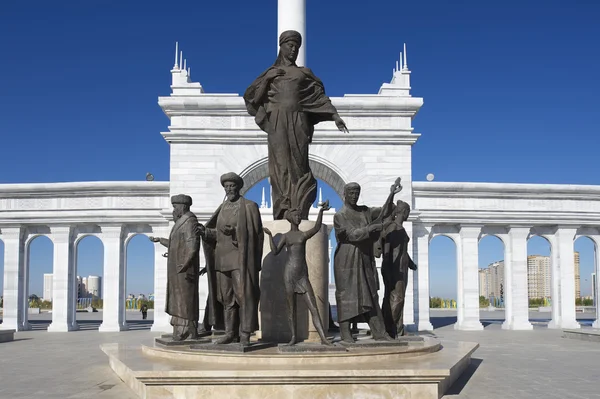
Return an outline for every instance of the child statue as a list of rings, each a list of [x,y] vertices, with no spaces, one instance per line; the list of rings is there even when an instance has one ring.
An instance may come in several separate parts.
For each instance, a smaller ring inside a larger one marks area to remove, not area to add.
[[[269,237],[271,249],[275,255],[279,254],[285,245],[289,256],[284,268],[284,282],[288,311],[288,320],[292,335],[289,345],[295,345],[297,341],[296,334],[297,317],[296,294],[303,295],[304,299],[311,314],[313,323],[321,339],[323,345],[333,345],[326,338],[322,322],[317,307],[316,297],[308,277],[308,268],[306,260],[306,244],[308,240],[319,232],[322,224],[323,212],[330,209],[328,200],[322,203],[314,227],[305,232],[299,230],[302,209],[298,208],[291,209],[284,214],[291,225],[291,230],[284,234],[276,245],[270,230],[266,228],[262,229]]]

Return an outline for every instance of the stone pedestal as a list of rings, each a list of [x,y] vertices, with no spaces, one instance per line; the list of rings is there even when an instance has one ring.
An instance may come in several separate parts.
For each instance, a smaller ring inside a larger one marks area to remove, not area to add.
[[[260,327],[259,337],[263,340],[269,342],[288,342],[291,337],[288,321],[288,313],[283,279],[284,271],[288,255],[285,248],[276,256],[271,252],[269,237],[265,235],[262,270],[260,279],[261,295],[259,311]],[[322,225],[321,230],[307,242],[306,251],[306,257],[310,282],[314,291],[321,320],[326,332],[328,324],[328,288],[329,274],[328,237],[326,225]],[[304,299],[302,295],[297,295],[297,336],[298,340],[320,341]],[[278,220],[276,221],[264,222],[264,227],[268,228],[273,234],[275,243],[279,242],[283,234],[290,230],[290,223],[286,220]],[[299,227],[301,231],[306,231],[312,228],[315,222],[304,220]]]

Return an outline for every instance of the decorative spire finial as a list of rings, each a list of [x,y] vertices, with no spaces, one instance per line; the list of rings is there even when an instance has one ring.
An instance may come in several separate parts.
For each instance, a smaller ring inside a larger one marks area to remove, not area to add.
[[[183,59],[183,53],[181,50],[180,53],[179,65],[178,69],[182,69]]]
[[[178,46],[178,42],[176,42],[175,57],[175,62],[173,68],[174,69],[179,69],[178,62],[178,51],[179,53]]]
[[[404,63],[403,68],[404,70],[408,70],[407,62],[407,58],[406,43],[404,43]]]

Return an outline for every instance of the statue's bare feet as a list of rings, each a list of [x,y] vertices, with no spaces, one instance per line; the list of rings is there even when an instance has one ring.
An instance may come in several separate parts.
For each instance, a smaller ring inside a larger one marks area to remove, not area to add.
[[[294,334],[288,344],[290,346],[295,345],[297,342],[296,336]]]
[[[329,346],[333,346],[333,342],[332,344],[329,340],[325,339],[322,339],[321,341],[322,345]]]

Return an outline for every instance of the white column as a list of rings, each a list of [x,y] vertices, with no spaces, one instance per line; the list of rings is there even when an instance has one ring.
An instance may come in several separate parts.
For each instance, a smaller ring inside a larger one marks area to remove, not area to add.
[[[154,322],[150,331],[163,332],[172,332],[173,328],[170,324],[170,320],[169,315],[165,312],[167,283],[167,258],[161,256],[169,250],[159,243],[155,243],[154,266]],[[169,238],[169,226],[163,227],[153,228],[153,235],[157,237]],[[205,303],[200,300],[200,307],[203,307]],[[201,259],[205,258],[201,255]]]
[[[600,242],[600,235],[594,235],[590,237],[594,243],[594,254],[595,264],[594,271],[596,274],[596,280],[600,275],[600,248],[599,250]],[[595,294],[596,302],[595,306],[596,312],[596,318],[592,325],[595,328],[600,328],[600,308],[599,304],[600,292],[600,284],[597,283],[595,289]]]
[[[27,320],[28,302],[26,286],[25,269],[25,250],[24,229],[21,227],[13,228],[2,228],[2,239],[4,243],[4,271],[3,312],[3,321],[0,325],[0,330],[13,329],[18,331],[29,330],[30,326]]]
[[[560,290],[560,264],[557,235],[553,234],[545,237],[549,241],[551,249],[551,256],[550,254],[551,264],[551,319],[548,325],[548,328],[561,328]]]
[[[296,62],[298,66],[306,66],[306,60],[306,0],[278,0],[278,16],[277,51],[279,51],[279,42],[278,40],[281,33],[288,30],[294,30],[298,32],[302,35],[302,45],[298,52],[298,57]]]
[[[576,321],[575,298],[575,284],[574,261],[574,240],[577,229],[570,227],[560,227],[556,233],[558,252],[558,259],[560,266],[560,300],[561,328],[574,329],[581,328],[580,324]]]
[[[50,237],[54,245],[53,262],[53,284],[52,313],[52,321],[48,328],[48,332],[64,332],[77,330],[76,313],[72,303],[74,296],[74,292],[77,288],[75,281],[74,243],[72,231],[72,227],[68,226],[56,226],[50,228],[51,232]]]
[[[102,232],[100,236],[104,247],[104,262],[103,303],[103,321],[99,329],[102,332],[111,332],[127,330],[128,328],[126,321],[125,302],[126,295],[125,292],[126,278],[124,256],[124,233],[123,226],[101,226]]]
[[[414,292],[415,286],[414,281],[416,278],[416,273],[411,269],[408,270],[407,281],[407,285],[403,313],[404,311],[404,323],[408,331],[417,331],[417,326],[415,320],[415,298]],[[413,226],[412,222],[404,222],[403,225],[409,237],[413,237]],[[413,260],[413,249],[412,245],[409,245],[407,251]]]
[[[420,224],[414,224],[413,234],[412,235],[413,259],[417,266],[417,270],[415,273],[416,284],[415,282],[416,310],[416,319],[418,331],[433,331],[433,326],[430,320],[430,306],[429,299],[430,295],[429,284],[429,234],[431,226],[427,226]]]
[[[529,316],[527,270],[527,241],[530,231],[530,227],[511,227],[505,245],[505,270],[504,283],[505,310],[505,320],[502,326],[503,329],[522,330],[530,330],[534,328],[529,321]]]
[[[457,248],[458,286],[457,298],[458,313],[457,322],[454,327],[459,330],[483,330],[483,326],[479,320],[479,288],[478,265],[478,246],[479,236],[481,232],[481,226],[471,226],[461,226]]]

